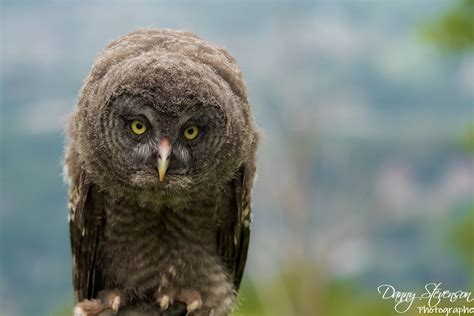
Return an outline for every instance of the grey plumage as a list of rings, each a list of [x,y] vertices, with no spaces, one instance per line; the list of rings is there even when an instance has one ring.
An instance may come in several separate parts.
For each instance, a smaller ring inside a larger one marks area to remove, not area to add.
[[[227,315],[233,307],[245,264],[250,232],[250,196],[255,170],[255,154],[258,137],[248,102],[245,83],[234,59],[223,49],[202,40],[190,33],[169,30],[143,29],[128,34],[110,43],[99,56],[81,90],[77,106],[70,120],[65,162],[70,189],[70,225],[73,261],[73,280],[78,314],[96,314],[104,309],[144,304],[157,304],[164,310],[175,301],[184,302],[193,315]],[[138,121],[143,134],[133,132],[129,128]],[[161,156],[162,148],[171,148],[169,160]],[[199,131],[192,140],[185,137],[187,128],[189,133]],[[160,181],[161,167],[167,172],[164,181]]]

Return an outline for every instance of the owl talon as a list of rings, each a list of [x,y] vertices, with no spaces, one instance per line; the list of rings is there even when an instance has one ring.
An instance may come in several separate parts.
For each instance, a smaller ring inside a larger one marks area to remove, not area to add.
[[[160,308],[163,310],[169,309],[168,308],[170,304],[170,297],[167,295],[165,295],[160,298],[162,299],[159,299]]]
[[[200,300],[195,300],[191,302],[191,303],[187,305],[187,310],[188,314],[193,312],[202,307],[203,302],[199,299]]]
[[[108,308],[112,309],[115,315],[116,314],[117,314],[120,308],[125,306],[126,304],[127,298],[125,294],[121,291],[117,289],[113,289],[111,290],[106,290],[99,293],[99,297],[106,306]]]
[[[112,301],[112,302],[111,306],[114,312],[117,313],[118,313],[119,308],[120,306],[121,300],[120,296],[115,296]]]
[[[201,296],[199,292],[195,290],[183,290],[177,298],[177,300],[184,302],[186,305],[187,315],[191,314],[202,307],[203,305],[202,299]]]

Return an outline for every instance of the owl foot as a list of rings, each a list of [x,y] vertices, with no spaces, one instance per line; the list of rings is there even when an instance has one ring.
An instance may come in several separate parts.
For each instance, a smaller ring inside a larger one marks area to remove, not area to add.
[[[185,303],[188,314],[188,315],[192,315],[192,313],[201,308],[203,304],[201,296],[199,292],[195,290],[184,290],[179,293],[179,294],[176,299]]]
[[[155,296],[156,300],[156,302],[160,305],[160,309],[163,310],[167,310],[174,303],[175,291],[170,290],[168,291],[161,291],[161,287],[160,290],[156,292]]]
[[[77,304],[74,309],[74,316],[91,316],[98,315],[105,310],[109,309],[113,310],[114,314],[118,313],[119,308],[125,306],[125,301],[124,297],[120,291],[116,290],[107,290],[99,293],[99,299],[85,300]]]
[[[182,302],[186,305],[187,314],[190,315],[197,310],[201,308],[203,304],[201,296],[199,292],[195,290],[183,290],[176,295],[173,291],[163,292],[157,292],[156,297],[156,301],[160,306],[161,310],[166,310],[173,304],[175,300]]]
[[[160,305],[160,309],[162,310],[166,310],[170,307],[169,306],[173,304],[173,298],[168,295],[163,295],[159,297],[158,297],[156,301]]]
[[[108,308],[111,308],[114,312],[115,314],[118,313],[119,308],[124,306],[125,304],[125,299],[123,293],[122,293],[118,290],[108,290],[100,293],[99,296]]]
[[[74,316],[89,316],[98,315],[103,311],[110,308],[98,300],[94,299],[92,300],[85,300],[75,305],[74,312]]]

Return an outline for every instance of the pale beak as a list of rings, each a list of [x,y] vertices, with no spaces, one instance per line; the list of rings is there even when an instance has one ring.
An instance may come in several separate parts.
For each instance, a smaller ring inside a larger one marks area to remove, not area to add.
[[[162,182],[164,179],[169,163],[170,156],[171,152],[171,145],[168,139],[169,138],[164,138],[159,142],[158,147],[158,169],[160,182]]]

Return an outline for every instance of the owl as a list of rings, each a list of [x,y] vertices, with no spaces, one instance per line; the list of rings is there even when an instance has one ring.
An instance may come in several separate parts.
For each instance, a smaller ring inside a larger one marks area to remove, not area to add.
[[[65,154],[65,173],[69,186],[69,220],[72,251],[73,281],[76,304],[74,314],[78,316],[97,315],[106,312],[125,314],[148,308],[157,312],[144,312],[143,315],[228,315],[233,309],[247,258],[251,219],[250,197],[256,166],[256,149],[259,137],[249,105],[245,82],[235,61],[226,50],[203,40],[191,33],[154,28],[135,31],[112,41],[99,55],[80,91],[77,105],[69,121]]]

